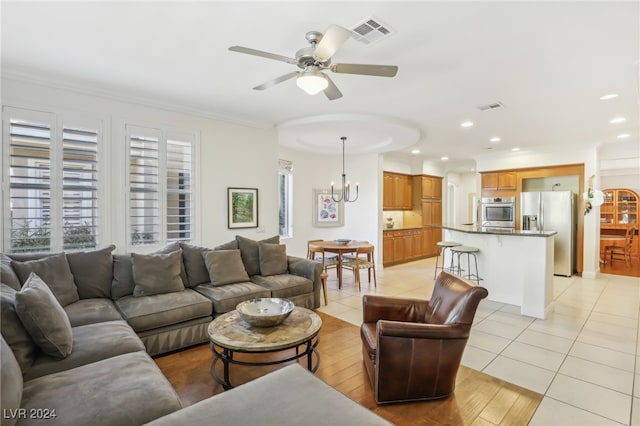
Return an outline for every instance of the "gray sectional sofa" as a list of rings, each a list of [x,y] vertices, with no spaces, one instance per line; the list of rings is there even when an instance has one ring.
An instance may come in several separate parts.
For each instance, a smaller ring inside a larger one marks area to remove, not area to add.
[[[112,254],[114,246],[88,252],[47,255],[0,255],[1,276],[0,295],[2,424],[29,424],[41,422],[64,424],[102,424],[109,425],[142,424],[182,408],[177,396],[150,356],[208,341],[206,329],[213,317],[234,309],[238,302],[257,297],[285,297],[304,307],[316,309],[320,300],[320,263],[286,255],[285,247],[275,238],[258,242],[238,236],[235,240],[211,250],[177,242],[153,254]]]

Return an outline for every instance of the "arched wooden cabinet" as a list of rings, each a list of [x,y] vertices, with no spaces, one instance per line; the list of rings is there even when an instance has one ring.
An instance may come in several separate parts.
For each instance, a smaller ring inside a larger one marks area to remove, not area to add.
[[[638,205],[639,197],[637,193],[629,189],[619,188],[603,190],[604,201],[600,208],[600,250],[601,256],[604,256],[604,247],[608,245],[614,245],[623,246],[625,233],[628,226],[634,226],[638,229]],[[637,260],[640,246],[637,230],[634,240],[631,255],[633,259]]]

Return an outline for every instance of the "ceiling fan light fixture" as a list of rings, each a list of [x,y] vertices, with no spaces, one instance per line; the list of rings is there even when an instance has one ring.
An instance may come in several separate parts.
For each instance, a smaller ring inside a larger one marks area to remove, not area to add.
[[[303,90],[310,95],[314,95],[323,91],[328,87],[328,82],[324,75],[320,72],[316,71],[310,72],[303,72],[296,80],[297,86]]]

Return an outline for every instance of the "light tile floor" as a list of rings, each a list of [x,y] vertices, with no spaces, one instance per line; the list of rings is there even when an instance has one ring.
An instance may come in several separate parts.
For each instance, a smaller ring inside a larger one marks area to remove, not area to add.
[[[595,425],[640,425],[640,342],[638,338],[640,303],[640,278],[601,274],[596,280],[577,277],[554,277],[554,311],[545,321],[520,315],[518,307],[484,299],[479,306],[462,362],[466,366],[545,395],[530,425]],[[403,297],[427,298],[432,294],[435,257],[392,267],[377,269],[377,288],[367,283],[366,272],[362,271],[362,292],[357,292],[351,272],[345,272],[343,288],[339,290],[334,269],[329,271],[329,304],[319,310],[359,326],[362,320],[361,295],[367,293]]]

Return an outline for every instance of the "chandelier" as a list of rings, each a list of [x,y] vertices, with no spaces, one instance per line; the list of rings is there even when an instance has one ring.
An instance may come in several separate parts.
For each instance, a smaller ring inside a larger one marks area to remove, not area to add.
[[[342,193],[340,197],[336,198],[334,191],[334,182],[331,182],[331,196],[333,201],[337,203],[341,201],[348,202],[355,202],[358,198],[358,191],[359,185],[356,181],[355,192],[355,198],[351,199],[350,188],[350,182],[346,181],[345,166],[345,145],[346,137],[341,137],[342,143],[342,173],[341,177],[342,181]]]

